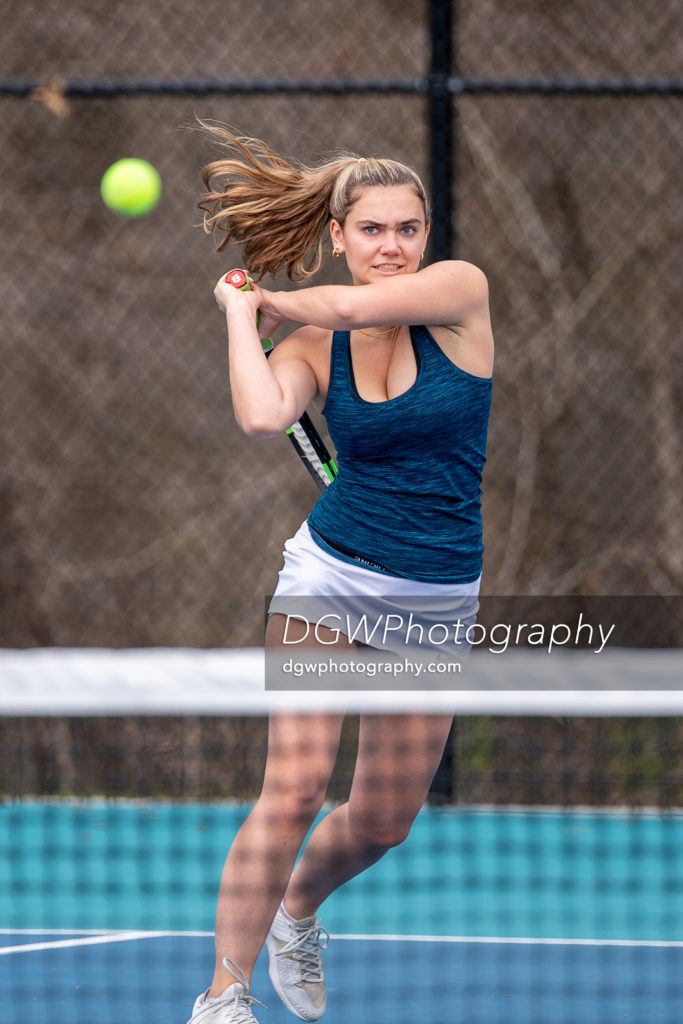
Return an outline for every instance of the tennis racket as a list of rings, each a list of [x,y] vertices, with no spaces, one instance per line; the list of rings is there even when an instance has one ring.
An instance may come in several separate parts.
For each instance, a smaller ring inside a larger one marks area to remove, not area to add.
[[[297,421],[285,431],[309,473],[321,491],[325,490],[337,475],[337,467],[318,431],[307,412],[304,412]],[[225,282],[240,290],[251,290],[251,284],[247,274],[241,268],[229,272],[225,278]],[[267,358],[271,353],[274,347],[271,338],[260,341]]]

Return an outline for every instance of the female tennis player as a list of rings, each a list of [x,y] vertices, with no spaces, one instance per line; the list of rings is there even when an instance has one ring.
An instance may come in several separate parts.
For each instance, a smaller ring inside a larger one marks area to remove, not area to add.
[[[345,286],[312,286],[290,291],[236,290],[222,276],[214,295],[228,322],[231,397],[239,426],[251,437],[266,438],[282,433],[314,402],[323,412],[338,455],[339,473],[294,537],[288,541],[266,631],[266,647],[273,652],[295,638],[286,613],[288,596],[389,599],[455,601],[477,596],[482,564],[480,493],[490,401],[493,348],[486,277],[465,261],[446,261],[420,269],[431,221],[425,188],[413,169],[391,160],[342,157],[312,168],[287,162],[259,140],[241,138],[215,125],[210,129],[229,149],[229,156],[204,168],[208,196],[201,203],[208,232],[224,232],[219,251],[232,241],[242,242],[245,264],[256,280],[285,268],[292,280],[306,279],[320,267],[323,242],[329,230],[335,257],[345,257],[352,284]],[[303,1021],[319,1020],[327,1004],[321,953],[329,938],[319,922],[318,908],[330,894],[404,840],[428,792],[451,726],[451,715],[361,715],[357,760],[348,800],[319,822],[293,868],[307,833],[321,807],[336,758],[343,715],[287,713],[271,717],[263,791],[228,852],[219,891],[215,934],[216,962],[212,985],[197,998],[189,1024],[256,1024],[250,974],[265,942],[271,979],[284,1004]],[[342,632],[297,621],[304,647],[354,646]],[[299,325],[266,360],[260,341],[287,321]]]

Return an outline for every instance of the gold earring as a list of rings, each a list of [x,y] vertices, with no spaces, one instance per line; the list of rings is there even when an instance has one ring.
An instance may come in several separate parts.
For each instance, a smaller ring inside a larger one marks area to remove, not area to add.
[[[339,256],[340,258],[341,252],[335,248],[333,251],[333,258],[338,260]]]
[[[420,259],[421,262],[424,258],[424,254],[425,256],[424,250],[421,254]]]

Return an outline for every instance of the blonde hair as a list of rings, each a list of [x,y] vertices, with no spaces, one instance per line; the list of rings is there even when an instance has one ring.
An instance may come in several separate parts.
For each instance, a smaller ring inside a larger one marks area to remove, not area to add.
[[[242,243],[244,264],[257,281],[267,274],[274,275],[285,266],[290,280],[301,281],[313,275],[321,265],[323,253],[323,230],[331,217],[342,225],[363,188],[374,186],[411,185],[422,202],[427,224],[430,219],[429,201],[420,178],[412,168],[393,160],[344,155],[315,166],[290,163],[272,150],[262,140],[236,135],[226,127],[200,122],[202,126],[224,145],[235,152],[234,156],[214,161],[204,167],[202,175],[208,194],[197,204],[204,213],[203,229],[214,236],[223,233],[216,249],[221,252],[232,242]]]

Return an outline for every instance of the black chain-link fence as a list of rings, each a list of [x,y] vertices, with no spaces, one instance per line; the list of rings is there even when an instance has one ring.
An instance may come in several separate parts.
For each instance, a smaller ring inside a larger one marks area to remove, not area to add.
[[[680,324],[681,208],[677,190],[683,153],[673,0],[622,3],[507,0],[453,4],[392,0],[180,4],[27,1],[20,7],[4,2],[0,53],[2,374],[0,527],[0,645],[242,645],[262,642],[264,597],[273,588],[283,545],[316,500],[315,487],[282,438],[262,443],[245,438],[234,424],[227,385],[225,328],[211,293],[219,273],[240,262],[238,251],[219,259],[199,226],[200,168],[216,152],[194,128],[197,116],[229,123],[295,158],[309,162],[339,149],[394,157],[412,163],[428,182],[440,181],[432,156],[446,137],[453,160],[451,194],[434,196],[436,209],[450,211],[453,253],[483,267],[489,279],[497,347],[493,411],[484,484],[485,593],[673,594],[683,591],[682,449],[683,373]],[[98,185],[105,168],[122,156],[142,156],[160,169],[163,198],[153,213],[134,221],[119,219],[102,205]],[[451,75],[435,74],[430,25],[445,6],[452,15]],[[449,97],[450,123],[434,124],[435,95]],[[343,269],[329,260],[317,281],[344,281]]]
[[[683,804],[683,723],[681,718],[590,718],[457,716],[448,750],[430,793],[430,802],[469,805],[553,805],[680,808]],[[267,722],[261,717],[128,717],[112,722],[111,718],[39,718],[0,719],[0,735],[4,756],[0,762],[0,794],[17,797],[33,794],[129,797],[159,797],[253,800],[261,789],[267,741]],[[337,762],[327,795],[330,801],[345,800],[356,757],[358,718],[350,715],[344,724]]]

